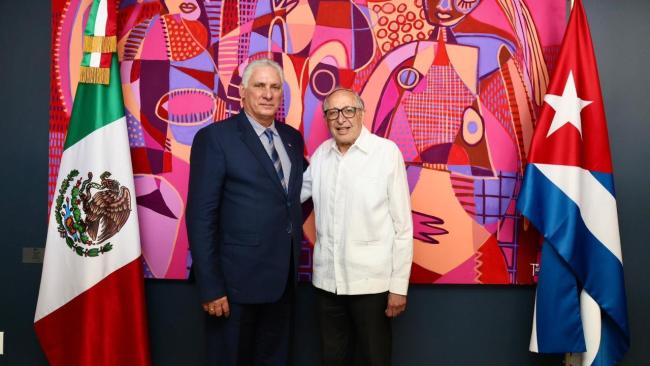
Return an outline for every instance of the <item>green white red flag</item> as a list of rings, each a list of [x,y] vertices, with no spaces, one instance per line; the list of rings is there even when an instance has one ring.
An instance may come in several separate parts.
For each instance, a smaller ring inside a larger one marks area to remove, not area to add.
[[[150,361],[139,231],[133,176],[116,49],[116,21],[117,5],[114,0],[94,0],[84,35],[84,53],[80,77],[60,166],[54,202],[50,214],[44,262],[34,324],[38,338],[49,362],[54,365],[149,365]]]

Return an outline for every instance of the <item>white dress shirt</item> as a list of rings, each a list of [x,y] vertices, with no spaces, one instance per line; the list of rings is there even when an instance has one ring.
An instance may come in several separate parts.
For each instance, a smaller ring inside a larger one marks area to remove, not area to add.
[[[313,285],[331,293],[350,295],[379,293],[387,291],[402,295],[407,294],[413,251],[413,231],[409,191],[403,157],[398,147],[391,141],[372,134],[363,126],[360,136],[343,156],[332,138],[319,146],[312,156],[308,169],[304,172],[301,199],[304,203],[311,195],[314,205],[317,237],[314,250],[313,267]]]

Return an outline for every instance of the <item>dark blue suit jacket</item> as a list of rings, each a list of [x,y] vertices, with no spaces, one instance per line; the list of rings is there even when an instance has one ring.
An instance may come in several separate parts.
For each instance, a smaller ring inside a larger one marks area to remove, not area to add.
[[[295,282],[302,235],[302,215],[300,201],[300,191],[302,183],[304,142],[300,133],[291,127],[282,123],[274,123],[292,163],[287,195],[281,184],[270,158],[244,113],[235,116],[201,129],[195,136],[191,151],[190,176],[186,215],[187,226],[194,271],[202,302],[208,302],[226,295],[231,302],[242,303],[264,303],[277,301],[283,293],[289,276],[290,256],[293,255],[293,270]]]

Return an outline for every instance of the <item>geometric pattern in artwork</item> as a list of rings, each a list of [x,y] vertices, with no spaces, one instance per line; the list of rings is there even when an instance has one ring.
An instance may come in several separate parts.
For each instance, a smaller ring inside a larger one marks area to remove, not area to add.
[[[553,67],[565,27],[565,1],[502,0],[452,1],[429,0],[361,1],[188,0],[184,2],[146,0],[141,2],[122,0],[118,12],[118,50],[139,213],[144,262],[148,278],[186,279],[191,266],[184,215],[191,143],[198,129],[237,113],[240,108],[239,87],[243,67],[252,60],[269,57],[284,67],[283,103],[276,118],[298,129],[304,135],[307,158],[330,135],[321,111],[324,96],[338,85],[359,91],[366,105],[364,125],[372,132],[396,142],[406,161],[415,227],[412,283],[525,284],[534,282],[530,264],[537,262],[538,239],[514,208],[540,103]],[[49,198],[53,197],[60,156],[79,73],[82,33],[88,3],[81,0],[53,0],[50,142]],[[311,274],[311,256],[315,237],[313,213],[306,207],[303,245],[299,276],[307,281]]]

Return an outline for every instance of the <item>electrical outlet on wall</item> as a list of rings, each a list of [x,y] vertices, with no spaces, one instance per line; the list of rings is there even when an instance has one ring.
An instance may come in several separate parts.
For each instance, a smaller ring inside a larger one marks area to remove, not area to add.
[[[43,263],[44,254],[45,248],[43,247],[23,247],[22,256],[22,262],[27,263],[34,264]]]

